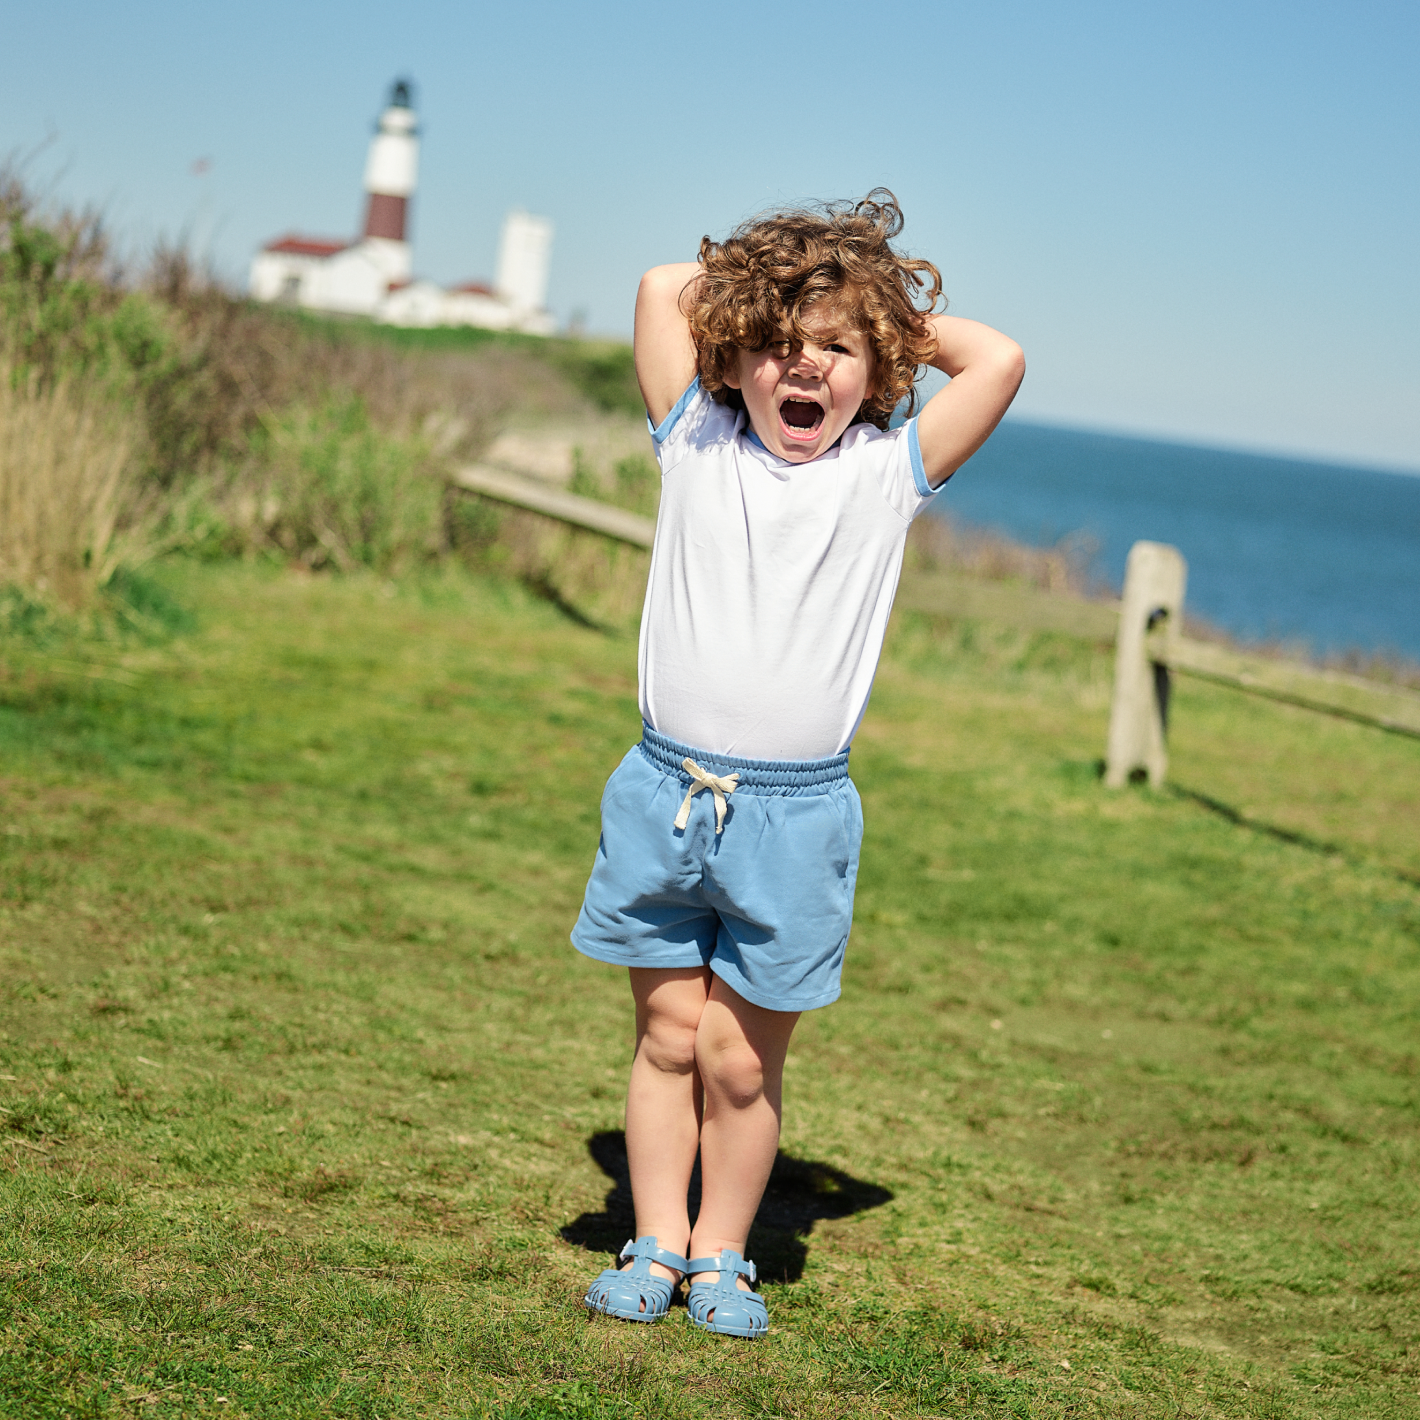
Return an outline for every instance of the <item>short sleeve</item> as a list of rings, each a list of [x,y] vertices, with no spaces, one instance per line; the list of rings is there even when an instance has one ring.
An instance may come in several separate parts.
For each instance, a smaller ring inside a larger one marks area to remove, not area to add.
[[[663,475],[676,466],[691,452],[715,443],[732,441],[737,431],[740,417],[737,412],[717,402],[704,390],[697,376],[658,426],[647,420],[657,460]]]
[[[885,500],[904,520],[910,522],[924,510],[942,488],[933,489],[927,481],[919,442],[916,418],[894,429],[885,432],[869,425],[857,425],[845,438],[844,454],[855,460],[861,459],[870,465]]]

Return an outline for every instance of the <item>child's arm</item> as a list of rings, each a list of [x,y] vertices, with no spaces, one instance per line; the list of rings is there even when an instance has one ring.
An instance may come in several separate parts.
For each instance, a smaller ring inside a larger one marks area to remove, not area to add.
[[[634,350],[636,373],[646,408],[654,425],[660,424],[692,381],[697,370],[697,354],[680,302],[684,289],[700,275],[702,269],[697,261],[655,267],[644,275],[639,285],[635,313]]]
[[[929,486],[938,487],[985,442],[1009,406],[1025,374],[1024,352],[1013,340],[978,322],[942,315],[929,318],[938,342],[931,365],[951,377],[951,382],[928,401],[919,418],[917,428],[924,470]]]

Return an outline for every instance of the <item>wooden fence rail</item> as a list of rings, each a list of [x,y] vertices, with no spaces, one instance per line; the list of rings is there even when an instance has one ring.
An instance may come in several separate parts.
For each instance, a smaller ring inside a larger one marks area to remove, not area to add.
[[[655,521],[602,502],[572,494],[558,487],[487,465],[468,465],[454,471],[449,479],[455,486],[510,505],[539,513],[638,547],[650,548],[654,539]]]
[[[1171,671],[1232,686],[1268,698],[1374,726],[1393,733],[1420,738],[1420,697],[1399,687],[1393,687],[1359,677],[1298,663],[1240,653],[1219,645],[1179,638],[1172,648],[1161,653]]]
[[[907,573],[902,580],[896,603],[906,609],[1116,642],[1115,683],[1106,753],[1106,783],[1117,788],[1141,770],[1155,786],[1163,783],[1167,770],[1167,724],[1173,675],[1198,677],[1281,702],[1363,723],[1393,733],[1420,738],[1420,694],[1302,663],[1264,657],[1185,637],[1182,632],[1187,566],[1179,550],[1164,544],[1138,541],[1130,551],[1122,602],[1091,601],[1004,583],[987,582],[949,573]],[[655,526],[652,520],[489,465],[468,465],[452,473],[451,482],[460,488],[643,548],[653,545]]]

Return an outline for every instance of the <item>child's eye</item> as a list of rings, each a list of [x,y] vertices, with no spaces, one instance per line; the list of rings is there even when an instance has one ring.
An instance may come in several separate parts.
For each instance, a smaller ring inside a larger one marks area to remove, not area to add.
[[[828,344],[825,348],[830,352],[837,353],[849,354],[847,347],[837,342]]]
[[[790,342],[786,340],[773,342],[768,347],[769,353],[775,358],[788,358],[791,349]]]

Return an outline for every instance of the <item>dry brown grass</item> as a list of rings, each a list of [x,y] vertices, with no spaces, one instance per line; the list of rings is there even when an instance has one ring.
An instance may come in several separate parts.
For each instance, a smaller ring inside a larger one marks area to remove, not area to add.
[[[121,531],[131,520],[138,500],[133,470],[144,433],[137,415],[117,401],[63,379],[45,388],[34,378],[16,381],[8,364],[0,363],[0,583],[24,587],[71,610],[85,606],[116,570],[125,541]]]
[[[198,269],[181,250],[160,250],[144,276],[143,287],[168,315],[180,359],[149,389],[147,414],[161,458],[155,471],[165,483],[210,470],[218,463],[245,460],[251,436],[293,407],[318,405],[332,397],[359,397],[376,429],[397,439],[425,436],[441,457],[476,458],[548,371],[526,353],[490,348],[465,352],[407,349],[367,336],[358,325],[310,318],[241,300]]]
[[[1110,595],[1109,590],[1090,576],[1090,565],[1097,549],[1085,539],[1068,538],[1047,549],[1019,544],[991,531],[962,526],[943,516],[922,516],[914,523],[908,538],[905,569],[927,572],[951,571],[988,580],[1020,582],[1047,591],[1094,597]]]

